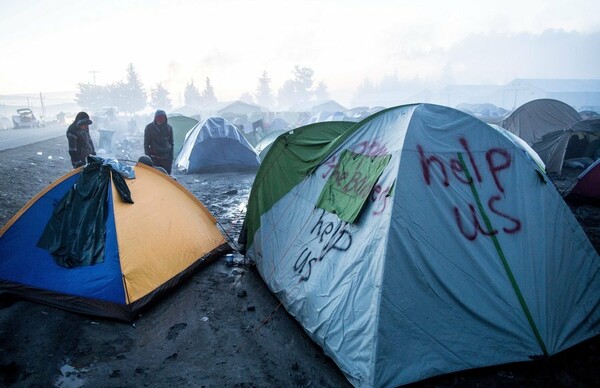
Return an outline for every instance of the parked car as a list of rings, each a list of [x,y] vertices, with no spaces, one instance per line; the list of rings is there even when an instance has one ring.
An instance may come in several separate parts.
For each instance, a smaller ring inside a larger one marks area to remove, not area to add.
[[[32,110],[28,108],[21,109],[17,109],[18,115],[12,115],[13,126],[15,129],[22,128],[26,128],[41,127],[45,126],[44,122],[34,114]]]

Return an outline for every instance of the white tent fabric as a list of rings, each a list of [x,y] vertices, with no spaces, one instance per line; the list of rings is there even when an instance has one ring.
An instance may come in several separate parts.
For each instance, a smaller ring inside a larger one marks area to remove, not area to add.
[[[529,102],[523,105],[510,114],[502,123],[502,127],[513,133],[522,139],[530,145],[541,140],[544,135],[551,132],[566,128],[582,119],[575,109],[561,101],[550,99],[537,99]]]
[[[355,386],[397,386],[453,371],[526,360],[546,353],[551,355],[600,333],[600,259],[568,207],[537,165],[508,139],[479,120],[451,108],[422,104],[392,108],[363,120],[324,163],[261,216],[260,225],[247,252],[267,284],[313,340],[323,347]],[[358,219],[352,223],[344,221],[338,215],[316,206],[328,184],[348,194],[368,193]],[[340,162],[349,151],[369,158],[389,155],[390,159],[372,188],[365,189],[360,171],[343,170]]]
[[[544,162],[532,147],[523,140],[516,135],[509,131],[497,125],[488,123],[490,126],[506,137],[514,144],[521,149],[545,172],[545,164]]]

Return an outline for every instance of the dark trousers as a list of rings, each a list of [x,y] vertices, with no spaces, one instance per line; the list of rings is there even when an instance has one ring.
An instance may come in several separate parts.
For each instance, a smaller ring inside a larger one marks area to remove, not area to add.
[[[165,169],[169,175],[171,174],[172,164],[172,160],[170,157],[166,156],[167,157],[162,157],[151,155],[151,158],[155,167],[161,167]]]

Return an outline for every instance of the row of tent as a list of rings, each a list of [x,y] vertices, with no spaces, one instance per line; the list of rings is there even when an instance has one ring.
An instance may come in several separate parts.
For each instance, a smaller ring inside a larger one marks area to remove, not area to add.
[[[586,168],[596,159],[600,157],[600,117],[594,117],[583,120],[577,111],[568,105],[560,101],[549,99],[541,99],[529,102],[520,107],[502,120],[498,124],[520,138],[532,147],[543,161],[549,174],[561,174],[564,165],[578,167]],[[224,119],[212,117],[200,124],[194,119],[183,116],[174,116],[170,118],[175,129],[176,137],[175,141],[177,152],[181,148],[187,134],[197,124],[200,128],[197,132],[201,134],[200,139],[205,140],[209,137],[217,137],[228,138],[232,141],[239,140],[245,148],[252,149],[241,130],[235,131],[232,124]],[[278,136],[291,129],[283,119],[275,119],[269,127],[269,131],[263,134],[257,142],[253,142],[255,152],[260,153]],[[322,117],[317,114],[310,119],[308,123],[331,121],[345,121],[354,122],[358,120],[338,112],[333,114],[327,114]],[[210,135],[203,134],[201,128]],[[186,169],[184,165],[179,167]]]
[[[416,104],[386,109],[357,123],[338,121],[316,123],[281,134],[274,140],[260,165],[250,195],[244,229],[238,240],[271,291],[356,386],[397,386],[444,373],[552,355],[600,333],[600,257],[548,177],[536,155],[522,139],[457,110],[436,105]],[[208,210],[190,193],[169,176],[142,165],[132,167],[135,179],[122,180],[110,164],[96,160],[56,181],[34,198],[0,231],[0,290],[73,311],[128,320],[158,297],[177,285],[201,266],[231,250]],[[86,215],[77,217],[86,201],[99,201],[107,207],[105,212],[90,211],[94,221],[89,233],[91,240],[72,239],[82,232],[68,227]],[[91,250],[99,259],[92,265],[65,266]],[[224,124],[197,124],[182,145],[181,156],[192,136],[203,139],[202,128]]]

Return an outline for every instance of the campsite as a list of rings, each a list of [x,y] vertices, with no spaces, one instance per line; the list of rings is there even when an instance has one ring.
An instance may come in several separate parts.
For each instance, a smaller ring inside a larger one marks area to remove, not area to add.
[[[62,0],[58,1],[0,1],[0,247],[0,387],[361,387],[600,387],[600,69],[598,1],[583,0],[474,2],[470,1],[246,1],[149,0],[131,1]]]
[[[262,387],[273,386],[349,386],[349,381],[335,361],[316,343],[270,289],[261,273],[270,269],[258,268],[244,255],[234,250],[232,258],[223,254],[196,271],[190,278],[143,310],[130,322],[71,312],[26,300],[5,296],[0,300],[0,334],[1,338],[0,381],[5,385],[22,387],[36,385],[67,387],[80,386],[214,386]],[[471,361],[473,366],[483,367],[446,374],[417,382],[416,386],[434,387],[511,386],[591,386],[600,379],[600,339],[596,336],[546,359],[488,366]],[[71,170],[66,153],[66,138],[58,138],[0,152],[2,174],[0,221],[3,225],[36,194]],[[238,241],[246,215],[251,206],[250,195],[257,171],[174,174],[176,180],[199,200],[218,221],[216,225],[233,248],[239,248]],[[321,156],[326,154],[330,140],[343,134],[354,123],[322,122],[307,127],[307,146],[322,147]],[[581,204],[563,208],[574,214],[596,251],[600,251],[600,217],[595,206]],[[508,180],[504,174],[502,154],[495,153],[485,172],[483,163],[478,171],[493,190],[509,189],[510,182],[521,179],[515,176]],[[582,169],[567,169],[553,181],[559,191],[567,189]],[[443,176],[433,172],[439,161],[417,154],[415,161],[429,167],[431,185],[443,182]],[[328,261],[324,261],[315,266],[295,267],[304,281],[317,278]],[[134,160],[141,155],[140,139],[132,138],[126,144],[129,157]],[[379,156],[381,147],[357,138],[356,142],[367,155]],[[373,213],[385,211],[386,191],[381,189],[373,204]],[[301,137],[295,137],[289,151],[298,155],[308,155]],[[475,152],[476,144],[464,142],[460,145],[468,164],[470,152]],[[518,151],[518,163],[536,168],[523,149]],[[450,186],[463,186],[456,175],[448,175]],[[329,230],[323,215],[315,213],[317,223],[322,222],[322,231]],[[513,227],[510,214],[504,214],[505,231]],[[552,187],[544,186],[543,191],[556,200]],[[345,242],[339,238],[331,246],[337,251]],[[288,226],[299,221],[301,213],[289,218]],[[335,175],[330,162],[320,168]],[[286,182],[287,188],[276,185],[282,194],[291,188],[292,183]],[[294,171],[305,171],[306,167],[296,163]],[[450,159],[446,162],[449,170],[456,163]],[[395,142],[391,137],[386,143],[391,148]],[[381,183],[390,183],[392,178],[382,178]],[[302,179],[302,175],[292,176],[292,181]],[[341,153],[338,158],[350,164]],[[370,240],[355,236],[355,241]],[[271,147],[278,152],[278,142]]]

